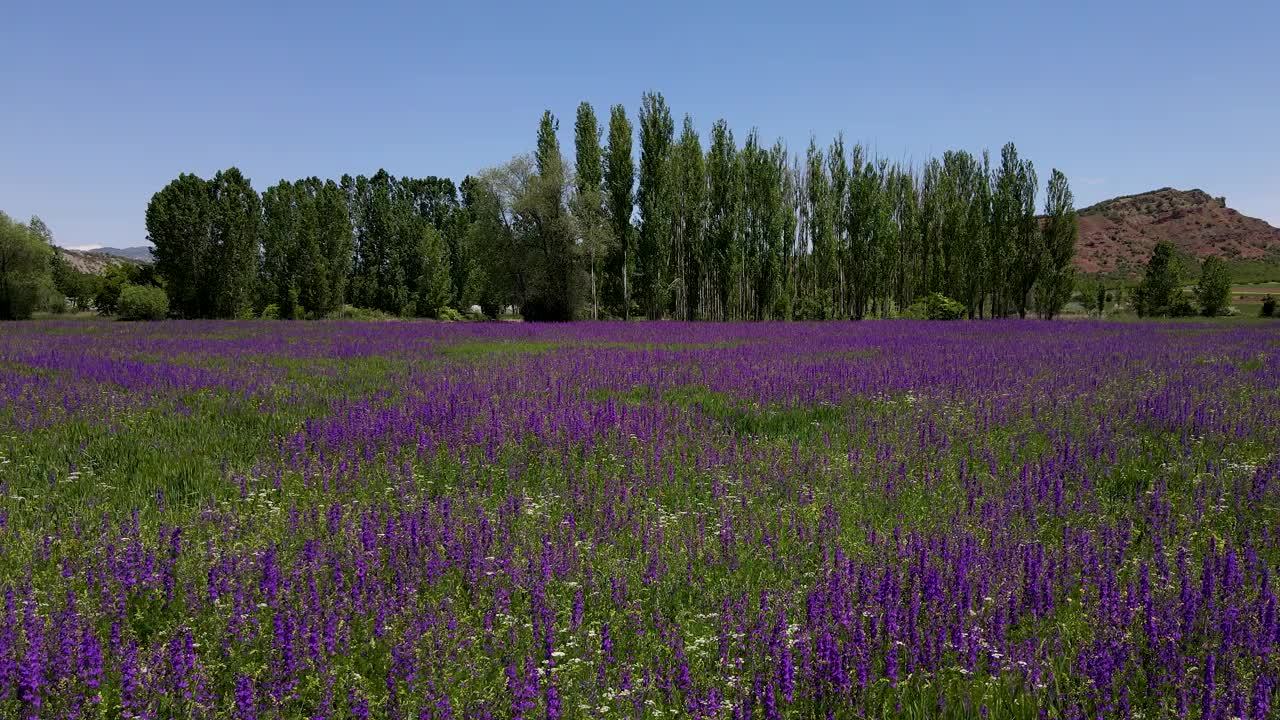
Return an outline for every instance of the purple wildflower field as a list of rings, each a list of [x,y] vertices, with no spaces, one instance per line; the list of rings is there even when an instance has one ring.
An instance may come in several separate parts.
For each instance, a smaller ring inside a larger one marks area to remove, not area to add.
[[[761,718],[1274,718],[1280,658],[1280,332],[1262,325],[1002,321],[787,324],[521,324],[52,321],[6,325],[0,336],[0,718]]]

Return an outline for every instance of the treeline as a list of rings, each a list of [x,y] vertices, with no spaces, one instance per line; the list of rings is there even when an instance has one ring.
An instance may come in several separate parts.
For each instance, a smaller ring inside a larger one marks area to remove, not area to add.
[[[47,226],[37,217],[25,224],[14,220],[0,211],[0,320],[28,319],[33,312],[51,306],[55,298],[59,300],[52,273],[55,254],[51,242],[52,235]]]
[[[159,319],[169,315],[167,297],[160,287],[162,283],[152,266],[127,263],[113,263],[100,275],[82,271],[73,266],[55,246],[52,231],[39,217],[32,217],[28,223],[17,222],[0,211],[0,320],[23,320],[38,312],[58,314],[73,311],[93,310],[125,319]]]
[[[478,306],[491,317],[511,308],[528,319],[619,318],[742,320],[886,317],[936,292],[960,302],[969,317],[1055,315],[1071,295],[1077,222],[1067,178],[1053,169],[1039,205],[1039,180],[1033,164],[1008,143],[997,158],[954,150],[916,167],[886,161],[838,138],[824,148],[811,141],[804,155],[792,154],[780,140],[767,145],[753,129],[740,142],[724,121],[714,122],[705,141],[687,115],[678,129],[662,94],[645,94],[633,124],[622,105],[612,107],[604,128],[591,105],[582,103],[575,114],[572,168],[559,148],[557,119],[547,111],[539,123],[534,152],[455,183],[445,178],[398,178],[389,174],[280,182],[259,195],[235,167],[206,180],[183,174],[154,196],[147,210],[147,229],[174,314],[185,317],[233,317],[266,312],[284,317],[321,317],[348,305],[404,316],[448,316]]]

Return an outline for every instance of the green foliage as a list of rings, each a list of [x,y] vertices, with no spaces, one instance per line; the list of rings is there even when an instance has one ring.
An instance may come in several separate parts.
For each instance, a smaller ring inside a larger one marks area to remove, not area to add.
[[[707,250],[711,280],[716,290],[714,299],[717,303],[711,316],[720,320],[728,319],[732,302],[741,294],[736,291],[741,280],[737,271],[742,265],[739,243],[740,205],[742,175],[739,168],[734,137],[725,120],[719,120],[712,127],[710,144],[705,163],[707,178]]]
[[[213,315],[210,288],[215,256],[211,233],[212,204],[207,182],[193,174],[182,174],[154,195],[146,209],[146,226],[149,240],[153,243],[156,269],[169,288],[174,311],[181,317],[207,317]],[[114,315],[121,285],[109,282],[100,291],[96,304],[100,312]]]
[[[1225,311],[1229,303],[1232,280],[1227,268],[1226,263],[1216,256],[1212,256],[1205,259],[1201,269],[1200,277],[1195,288],[1195,295],[1203,315],[1207,317],[1217,316]]]
[[[669,267],[673,285],[668,307],[669,316],[689,320],[699,319],[709,252],[706,244],[705,219],[707,211],[706,173],[701,143],[691,117],[685,116],[682,131],[671,155],[673,204]]]
[[[840,249],[848,239],[847,219],[842,212],[848,196],[849,170],[845,162],[842,138],[838,139],[829,156],[832,177],[828,175],[822,151],[812,137],[806,153],[807,231],[813,245],[813,281],[817,302],[804,310],[804,315],[813,315],[813,305],[817,306],[817,318],[834,317],[839,300],[838,289]],[[847,270],[851,278],[862,274],[864,256],[855,257],[849,253],[850,266]],[[832,176],[838,177],[842,181],[835,183]],[[840,242],[836,241],[838,227]]]
[[[1156,246],[1148,263],[1144,277],[1137,287],[1134,297],[1136,311],[1140,317],[1170,315],[1182,294],[1181,288],[1183,273],[1181,263],[1172,244],[1167,242],[1160,242]]]
[[[475,215],[471,237],[479,262],[472,285],[476,288],[475,300],[489,317],[497,317],[503,305],[516,305],[526,320],[553,321],[570,320],[579,312],[582,282],[575,238],[577,229],[565,203],[568,187],[564,166],[555,135],[555,118],[546,112],[540,124],[536,156],[520,156],[503,166],[482,173],[477,185],[470,188],[468,203]]]
[[[47,306],[55,293],[52,266],[52,260],[55,252],[39,229],[43,223],[36,228],[14,221],[0,211],[0,320],[27,319],[35,311]]]
[[[1169,317],[1180,318],[1192,317],[1198,314],[1196,308],[1191,299],[1179,291],[1169,307]]]
[[[1035,215],[1035,202],[1037,179],[1033,164],[1027,160],[1020,160],[1013,142],[1002,147],[1000,166],[995,175],[995,189],[992,199],[992,221],[993,251],[988,255],[996,284],[1007,292],[1007,297],[997,292],[996,315],[1012,310],[1025,317],[1033,288],[1046,264],[1042,237]],[[1050,289],[1045,293],[1047,302],[1060,297],[1063,279],[1054,279]],[[1049,202],[1064,211],[1071,206],[1069,191],[1065,198],[1051,198]],[[1005,268],[1004,257],[1012,258]]]
[[[1085,295],[1090,310],[1096,312],[1100,318],[1105,314],[1107,304],[1111,298],[1110,294],[1107,290],[1105,285],[1100,283]]]
[[[966,310],[963,304],[944,295],[934,292],[915,302],[902,311],[901,317],[908,319],[945,320],[956,320],[964,317]]]
[[[446,322],[460,322],[468,319],[462,313],[455,309],[450,307],[442,307],[437,310],[436,319]]]
[[[1043,239],[1040,277],[1036,285],[1036,308],[1041,318],[1050,319],[1057,315],[1074,294],[1075,274],[1071,265],[1078,236],[1078,221],[1073,204],[1073,197],[1065,175],[1055,167],[1052,171],[1048,186],[1042,235]]]
[[[122,320],[136,321],[165,319],[169,310],[169,303],[167,295],[163,289],[154,286],[129,284],[124,286],[120,293],[118,303],[118,317]]]
[[[262,197],[264,222],[262,237],[263,253],[261,267],[262,301],[276,305],[282,318],[321,317],[341,305],[345,289],[352,248],[352,231],[346,201],[336,183],[312,178],[291,183],[283,181],[267,190]]]
[[[486,316],[496,318],[504,304],[515,302],[522,289],[519,260],[514,253],[516,246],[512,224],[511,204],[515,194],[522,185],[529,166],[527,158],[520,158],[502,167],[487,170],[478,177],[469,177],[462,182],[463,207],[469,221],[463,245],[474,260],[469,268],[462,299],[465,304],[478,304]]]
[[[556,135],[558,122],[548,110],[543,115],[539,125],[535,155],[535,174],[530,177],[524,193],[516,199],[515,208],[523,241],[524,273],[527,291],[519,310],[526,320],[541,321],[562,321],[574,319],[579,310],[581,283],[576,244],[576,227],[565,203],[568,187],[565,167]]]
[[[273,303],[264,306],[260,317],[264,320],[278,320],[282,318],[280,307]]]
[[[94,299],[94,304],[100,314],[107,315],[115,315],[118,310],[119,299],[124,287],[132,283],[134,279],[130,267],[125,265],[115,265],[108,268],[100,280]]]
[[[79,271],[64,258],[61,253],[56,252],[52,255],[51,262],[52,279],[55,288],[74,307],[78,309],[87,307],[91,304],[101,282],[99,276]]]
[[[787,169],[785,154],[779,143],[768,149],[761,145],[757,134],[752,132],[739,155],[745,191],[741,197],[743,216],[741,243],[743,266],[751,282],[742,284],[748,291],[741,300],[740,310],[745,317],[760,320],[772,318],[777,310],[775,303],[784,288],[785,248],[787,241],[783,234],[785,226],[784,216],[788,211],[784,204],[782,175]]]
[[[453,181],[440,178],[397,178],[380,169],[374,176],[343,177],[341,185],[349,204],[351,222],[354,227],[354,260],[351,266],[350,298],[357,305],[403,316],[431,316],[438,307],[462,300],[472,255],[465,243],[464,220]],[[457,248],[459,268],[467,271],[455,280],[450,244]],[[336,218],[333,225],[335,232],[338,227]]]
[[[350,305],[343,305],[342,307],[333,311],[326,316],[326,319],[339,320],[374,321],[385,321],[395,319],[395,316],[376,309],[361,308]]]
[[[1235,282],[1243,284],[1263,283],[1267,282],[1280,281],[1280,264],[1273,260],[1252,260],[1238,258],[1227,261],[1229,273]]]
[[[218,173],[209,182],[190,174],[181,175],[154,196],[148,206],[146,216],[148,238],[155,246],[156,269],[172,291],[174,309],[180,317],[204,318],[240,316],[252,306],[257,288],[258,260],[262,218],[260,197],[240,171],[233,167]]]
[[[262,220],[260,196],[236,167],[215,174],[209,185],[212,198],[211,233],[214,260],[207,269],[213,317],[233,318],[244,315],[253,304],[257,283],[259,240]]]
[[[130,285],[147,285],[159,287],[161,283],[157,268],[153,265],[137,265],[120,263],[109,266],[103,275],[99,278],[93,301],[94,306],[101,315],[116,315],[119,311],[119,301],[124,288]]]
[[[794,320],[813,321],[827,319],[828,311],[823,307],[822,298],[811,294],[800,298],[794,309]]]
[[[344,175],[339,183],[312,178],[279,182],[260,197],[234,167],[208,180],[182,174],[152,198],[146,226],[175,315],[182,317],[253,317],[272,304],[284,318],[326,317],[346,303],[400,316],[436,316],[443,306],[463,310],[479,304],[491,318],[510,305],[529,319],[632,317],[734,320],[889,316],[913,298],[936,292],[958,299],[970,317],[1024,315],[1032,306],[1044,319],[1056,316],[1074,291],[1071,263],[1079,225],[1065,177],[1056,169],[1049,180],[1044,218],[1035,217],[1037,179],[1034,167],[1008,143],[994,169],[988,153],[948,152],[916,169],[871,156],[863,146],[846,147],[839,136],[824,152],[814,140],[804,158],[791,158],[782,143],[749,132],[740,148],[723,119],[712,126],[706,151],[691,118],[686,116],[678,139],[668,104],[660,93],[643,95],[636,129],[620,104],[610,109],[607,146],[602,148],[600,122],[589,102],[578,105],[574,128],[575,166],[571,174],[559,149],[554,115],[544,112],[534,153],[464,179],[457,188],[449,179],[396,177],[382,169],[370,177]],[[58,284],[76,305],[85,293],[70,279]]]
[[[415,274],[413,299],[411,305],[414,311],[405,313],[420,316],[436,316],[439,308],[447,307],[453,298],[448,252],[448,247],[444,239],[437,230],[424,219],[420,218],[416,221],[418,237],[417,249],[410,257],[410,266]]]
[[[611,108],[608,132],[609,139],[604,161],[604,190],[606,214],[611,232],[611,242],[607,259],[607,271],[611,279],[605,282],[606,304],[615,315],[629,320],[632,305],[630,279],[633,272],[634,258],[632,217],[635,203],[635,168],[633,156],[633,128],[623,105],[616,105]]]
[[[575,125],[575,193],[571,205],[586,260],[589,282],[590,318],[599,319],[605,274],[603,264],[610,242],[610,228],[606,218],[603,193],[604,173],[600,140],[601,130],[593,108],[588,102],[579,104]]]
[[[661,93],[648,92],[643,95],[639,115],[640,159],[637,201],[639,211],[640,227],[637,248],[637,269],[636,288],[647,317],[652,320],[660,318],[667,290],[666,283],[667,243],[672,214],[670,157],[674,131],[674,123],[669,109]]]

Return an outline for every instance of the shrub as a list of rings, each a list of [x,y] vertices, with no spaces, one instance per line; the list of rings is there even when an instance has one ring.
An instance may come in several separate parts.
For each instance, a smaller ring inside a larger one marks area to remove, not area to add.
[[[1268,293],[1263,299],[1260,311],[1260,317],[1274,317],[1276,308],[1276,299]]]
[[[1169,307],[1169,316],[1176,318],[1192,317],[1198,314],[1196,308],[1187,296],[1180,294],[1172,301]]]
[[[447,322],[459,322],[467,319],[457,310],[451,307],[446,306],[438,309],[437,314],[437,319]]]
[[[796,320],[820,320],[825,319],[826,314],[823,307],[822,299],[811,295],[807,295],[799,299],[795,307],[794,316]]]
[[[900,314],[900,318],[905,319],[924,320],[928,318],[927,306],[923,299],[914,302],[902,310]]]
[[[281,316],[279,305],[272,303],[263,308],[261,315],[261,319],[268,320],[279,320]]]
[[[117,307],[119,318],[123,320],[137,321],[144,320],[160,320],[167,316],[169,308],[168,298],[164,290],[155,286],[127,285],[121,289]]]
[[[45,294],[45,296],[41,303],[44,311],[56,315],[66,314],[70,309],[67,299],[64,296],[53,291]]]
[[[343,305],[341,308],[330,313],[325,318],[330,319],[366,321],[378,321],[395,319],[393,316],[381,311],[373,309],[360,308],[349,305]]]
[[[963,304],[940,293],[935,292],[914,302],[902,312],[902,317],[911,319],[946,320],[954,320],[962,318],[966,312]]]

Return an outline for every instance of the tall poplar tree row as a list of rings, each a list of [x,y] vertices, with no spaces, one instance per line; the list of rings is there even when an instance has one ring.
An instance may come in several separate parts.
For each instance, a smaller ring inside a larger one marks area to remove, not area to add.
[[[324,317],[348,304],[402,316],[435,316],[478,307],[491,317],[512,309],[528,319],[618,318],[746,320],[889,317],[930,293],[943,293],[962,303],[970,317],[1056,316],[1073,292],[1072,258],[1079,227],[1067,178],[1055,169],[1048,182],[1042,216],[1037,214],[1038,181],[1034,165],[1008,143],[994,164],[986,152],[948,151],[915,167],[888,162],[837,136],[825,149],[813,138],[802,155],[792,154],[781,141],[767,142],[753,129],[740,146],[724,119],[711,124],[705,139],[687,115],[677,137],[671,111],[661,93],[644,93],[634,127],[621,104],[610,108],[605,144],[593,106],[582,102],[575,115],[573,173],[561,155],[556,118],[548,111],[540,118],[534,151],[455,183],[440,177],[397,177],[385,170],[329,182],[314,178],[276,183],[260,197],[238,170],[229,168],[208,181],[185,173],[157,192],[147,210],[147,229],[174,314],[184,317],[238,317],[271,309],[282,318]]]

